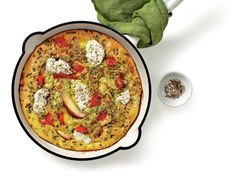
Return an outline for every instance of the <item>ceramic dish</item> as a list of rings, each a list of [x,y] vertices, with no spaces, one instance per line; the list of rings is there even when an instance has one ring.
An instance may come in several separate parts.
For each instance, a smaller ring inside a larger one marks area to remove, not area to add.
[[[13,76],[12,87],[12,97],[14,109],[18,119],[22,127],[29,137],[38,145],[45,150],[55,155],[65,158],[79,160],[84,160],[93,159],[106,156],[121,149],[127,149],[133,147],[137,143],[140,138],[141,132],[141,127],[146,116],[149,108],[151,97],[151,85],[149,76],[147,68],[142,57],[138,51],[132,43],[128,39],[118,32],[110,28],[100,24],[92,22],[84,22],[80,21],[78,22],[72,22],[66,23],[53,27],[48,30],[44,32],[39,32],[33,33],[26,38],[23,44],[22,52],[23,52],[16,66],[15,71]],[[19,96],[19,89],[21,74],[27,60],[37,46],[47,39],[55,35],[64,31],[71,30],[76,30],[81,29],[93,30],[98,32],[103,33],[113,38],[125,47],[132,57],[135,63],[140,76],[143,92],[142,99],[138,116],[126,135],[115,144],[107,148],[95,151],[87,151],[83,152],[63,149],[52,144],[39,137],[33,130],[26,120],[23,114],[20,103]]]
[[[190,99],[192,92],[192,85],[190,80],[184,75],[178,72],[172,72],[167,74],[161,79],[159,87],[159,96],[162,102],[167,105],[172,107],[176,107],[180,106],[184,104]],[[173,99],[166,97],[166,95],[164,89],[166,85],[171,79],[175,79],[180,80],[183,84],[185,88],[184,90],[185,90],[183,94],[179,98]]]

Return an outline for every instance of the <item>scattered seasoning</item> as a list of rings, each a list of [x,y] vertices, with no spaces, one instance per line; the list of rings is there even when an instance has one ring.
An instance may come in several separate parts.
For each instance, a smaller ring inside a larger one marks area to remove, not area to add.
[[[185,87],[181,81],[182,80],[174,79],[170,79],[166,84],[164,88],[165,96],[165,97],[173,99],[177,99],[182,96],[185,91]]]

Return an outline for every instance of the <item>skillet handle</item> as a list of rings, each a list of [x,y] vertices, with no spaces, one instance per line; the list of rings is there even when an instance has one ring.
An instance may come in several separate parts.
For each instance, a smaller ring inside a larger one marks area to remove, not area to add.
[[[171,11],[175,9],[182,1],[183,3],[183,0],[163,0],[166,6],[169,13],[171,13]],[[137,44],[139,40],[139,38],[133,36],[125,35],[136,47],[137,45]]]
[[[163,0],[167,9],[169,13],[173,11],[171,10],[173,10],[182,2],[184,1],[182,0]]]

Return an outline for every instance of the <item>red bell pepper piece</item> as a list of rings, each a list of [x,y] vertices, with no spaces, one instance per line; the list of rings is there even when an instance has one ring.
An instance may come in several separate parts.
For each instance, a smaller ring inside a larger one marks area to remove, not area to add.
[[[78,79],[78,76],[73,74],[58,73],[57,73],[55,74],[53,74],[53,78],[56,79]]]
[[[49,112],[45,117],[45,118],[41,120],[41,124],[45,125],[49,125],[54,126],[53,117],[52,118],[52,113]]]
[[[62,113],[60,113],[58,117],[58,119],[61,125],[65,125],[64,120],[64,114]]]
[[[91,103],[90,102],[90,107],[95,107],[101,105],[101,100],[102,98],[97,91],[95,91],[92,96]]]
[[[76,127],[75,130],[76,131],[84,134],[88,134],[89,133],[86,127],[85,127],[81,125],[80,125]]]
[[[44,84],[44,79],[43,75],[39,74],[41,75],[38,75],[37,79],[38,83],[38,84],[41,88]]]
[[[72,69],[74,72],[81,73],[84,69],[85,67],[83,65],[79,64],[74,64],[72,65]]]
[[[104,111],[102,111],[98,114],[97,119],[98,121],[102,121],[105,120],[105,119],[107,115],[108,114]]]
[[[116,59],[112,56],[108,57],[107,56],[106,60],[105,60],[107,65],[111,67],[115,66],[117,63]]]
[[[54,44],[61,48],[67,48],[71,46],[69,45],[64,37],[65,36],[60,36],[53,39]]]
[[[123,75],[120,71],[118,74],[117,80],[116,78],[116,83],[117,87],[121,90],[123,89],[125,84],[124,81]]]

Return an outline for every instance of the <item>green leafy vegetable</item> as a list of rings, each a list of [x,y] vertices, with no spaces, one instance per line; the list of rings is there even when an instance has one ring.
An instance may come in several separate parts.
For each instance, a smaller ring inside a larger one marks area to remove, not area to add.
[[[132,35],[140,38],[139,43],[138,41],[137,47],[142,48],[152,46],[160,42],[163,36],[163,33],[168,22],[168,12],[166,7],[162,0],[92,0],[93,3],[98,14],[97,16],[99,21],[104,24],[109,26],[125,34]]]

